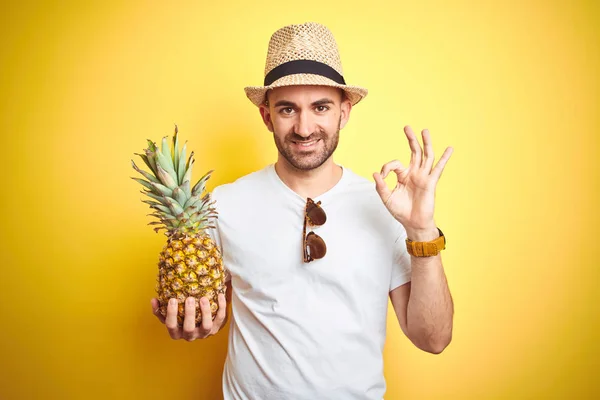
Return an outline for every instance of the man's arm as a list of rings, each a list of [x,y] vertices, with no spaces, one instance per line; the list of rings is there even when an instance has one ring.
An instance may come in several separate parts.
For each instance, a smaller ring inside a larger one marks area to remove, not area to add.
[[[453,324],[453,303],[443,268],[440,254],[430,257],[417,257],[411,256],[411,264],[412,268],[411,281],[391,291],[390,298],[402,330],[407,337],[420,349],[435,354],[441,353],[451,341]]]
[[[434,153],[429,132],[426,128],[422,131],[423,149],[410,126],[405,126],[404,130],[411,150],[411,159],[408,167],[404,167],[400,161],[394,160],[384,165],[380,173],[373,173],[376,184],[376,189],[389,212],[406,229],[407,237],[412,240],[421,242],[434,240],[439,234],[434,219],[435,189],[445,166],[453,151],[452,147],[448,146],[434,167]],[[393,290],[390,295],[394,308],[403,331],[416,346],[428,352],[439,353],[449,344],[452,334],[453,305],[443,268],[440,255],[430,257],[411,257],[412,274],[410,283]],[[384,180],[392,170],[397,175],[397,184],[391,191]]]

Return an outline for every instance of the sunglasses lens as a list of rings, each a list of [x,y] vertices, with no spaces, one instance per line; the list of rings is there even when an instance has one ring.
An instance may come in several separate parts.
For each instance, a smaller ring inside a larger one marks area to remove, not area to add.
[[[323,225],[326,221],[327,217],[323,209],[318,205],[312,201],[309,201],[306,211],[307,216],[310,220],[311,224],[317,226]]]
[[[310,232],[306,237],[306,246],[308,254],[311,259],[319,259],[324,257],[326,253],[326,245],[322,238],[313,232]]]

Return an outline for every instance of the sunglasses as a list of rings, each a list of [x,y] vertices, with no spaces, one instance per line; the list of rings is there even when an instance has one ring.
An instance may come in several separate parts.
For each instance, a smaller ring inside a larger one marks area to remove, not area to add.
[[[312,231],[306,234],[307,225],[314,227],[323,225],[326,221],[327,217],[324,211],[320,206],[321,202],[315,203],[311,198],[307,198],[307,201],[305,209],[305,213],[303,231],[303,246],[304,262],[307,263],[324,257],[326,253],[326,245],[323,239],[318,235]]]

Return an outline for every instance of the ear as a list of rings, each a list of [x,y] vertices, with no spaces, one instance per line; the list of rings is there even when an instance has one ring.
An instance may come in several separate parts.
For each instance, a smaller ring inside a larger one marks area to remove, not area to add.
[[[261,117],[267,128],[270,132],[273,132],[273,125],[271,121],[271,115],[270,106],[269,106],[263,102],[263,103],[259,105],[259,111],[261,115]]]
[[[350,115],[350,112],[352,108],[352,104],[350,100],[345,96],[341,103],[340,108],[340,130],[344,128],[349,119]]]

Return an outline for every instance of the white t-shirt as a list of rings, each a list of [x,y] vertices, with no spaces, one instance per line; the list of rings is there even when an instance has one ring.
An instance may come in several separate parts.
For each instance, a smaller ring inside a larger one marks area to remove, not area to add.
[[[306,200],[294,192],[280,180],[272,164],[233,183],[217,186],[212,194],[218,214],[216,239],[223,252],[224,264],[232,279],[232,313],[227,356],[223,376],[224,400],[327,400],[382,399],[385,389],[382,352],[386,333],[386,321],[389,291],[410,280],[410,259],[404,244],[406,233],[402,225],[392,217],[377,194],[373,183],[344,167],[341,180],[333,188],[313,200],[319,201],[328,218],[324,225],[312,228],[326,242],[327,252],[324,258],[307,263],[303,263],[302,232]]]

